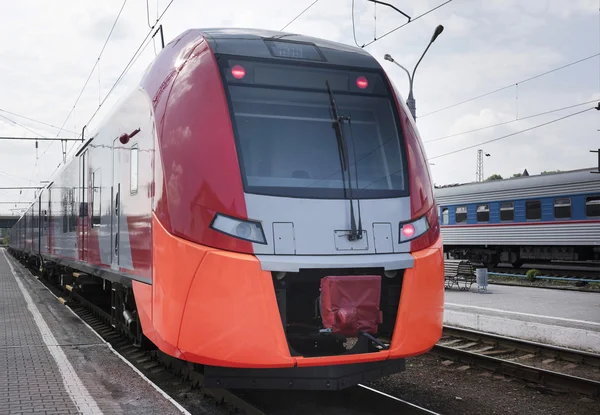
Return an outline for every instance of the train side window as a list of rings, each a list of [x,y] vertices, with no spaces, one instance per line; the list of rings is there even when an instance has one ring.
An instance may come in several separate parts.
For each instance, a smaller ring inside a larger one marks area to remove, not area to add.
[[[554,216],[558,219],[571,218],[571,198],[558,198],[554,200]]]
[[[101,182],[100,169],[98,169],[92,173],[92,227],[98,227],[101,222]]]
[[[500,220],[503,221],[514,221],[514,203],[512,202],[504,202],[500,204]]]
[[[456,207],[456,222],[459,223],[466,222],[467,220],[467,207],[465,206],[460,206]]]
[[[526,204],[526,219],[529,220],[536,220],[541,219],[542,209],[541,205],[541,201],[537,200],[533,201],[527,201]]]
[[[586,198],[586,216],[589,217],[600,217],[600,195],[598,196],[591,196]]]
[[[489,222],[490,214],[489,209],[489,205],[485,204],[481,205],[478,205],[476,211],[477,221],[480,222]]]
[[[131,147],[130,162],[130,194],[136,194],[138,189],[138,145],[136,144]]]
[[[68,196],[67,192],[69,192],[69,190],[67,189],[63,189],[62,200],[62,232],[67,234],[68,230]]]
[[[442,208],[442,224],[447,225],[449,222],[449,209],[447,208]]]

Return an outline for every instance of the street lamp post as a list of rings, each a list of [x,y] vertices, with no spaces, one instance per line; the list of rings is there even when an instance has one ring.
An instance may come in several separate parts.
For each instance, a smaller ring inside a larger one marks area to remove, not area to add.
[[[417,68],[424,56],[427,52],[431,45],[442,32],[445,28],[441,25],[438,25],[435,30],[432,36],[428,45],[415,66],[411,75],[409,71],[404,67],[395,61],[390,54],[385,54],[384,59],[396,64],[398,66],[405,71],[409,79],[409,94],[406,103],[414,119],[416,120],[416,102],[413,95],[413,84],[415,73]]]

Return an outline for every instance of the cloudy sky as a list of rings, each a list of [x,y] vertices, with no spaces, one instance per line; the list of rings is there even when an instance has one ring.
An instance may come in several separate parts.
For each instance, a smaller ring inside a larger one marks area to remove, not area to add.
[[[485,177],[497,173],[507,177],[526,168],[532,174],[545,170],[566,170],[593,166],[597,157],[588,150],[600,147],[600,112],[592,110],[538,128],[534,127],[595,106],[587,101],[600,100],[600,0],[455,0],[364,48],[381,62],[405,97],[409,93],[406,73],[382,57],[388,52],[400,63],[412,70],[438,23],[446,28],[420,64],[413,87],[417,103],[417,120],[436,184],[472,181],[475,177],[477,148],[491,154],[485,160]],[[82,1],[21,0],[3,3],[0,51],[0,136],[39,137],[75,137],[105,100],[90,124],[92,128],[121,96],[137,82],[160,48],[159,43],[143,43],[143,50],[116,88],[105,98],[150,29],[168,5],[162,20],[166,43],[188,28],[213,27],[247,27],[279,30],[314,0],[285,1],[269,0],[221,0],[214,2],[195,0],[128,0],[99,61],[99,54],[124,0]],[[49,179],[62,160],[61,142],[40,142],[36,152],[35,141],[0,141],[0,186],[36,186]],[[285,30],[353,45],[352,0],[320,0]],[[387,8],[362,0],[355,0],[356,41],[361,46],[406,22],[406,18]],[[414,18],[447,0],[387,0]],[[0,190],[0,202],[30,201],[34,192]],[[0,203],[0,213],[9,213],[15,204]],[[534,79],[527,79],[580,60],[580,62]],[[486,144],[481,143],[527,129],[531,130]],[[27,120],[12,113],[66,129],[62,130]],[[469,99],[498,90],[479,99]],[[96,62],[86,87],[81,91]],[[468,150],[446,154],[471,146]]]

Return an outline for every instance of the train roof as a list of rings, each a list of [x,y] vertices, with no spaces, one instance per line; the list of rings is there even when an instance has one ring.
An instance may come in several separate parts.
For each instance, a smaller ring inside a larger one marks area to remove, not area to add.
[[[269,40],[275,41],[308,43],[316,46],[326,60],[319,63],[349,66],[356,66],[365,68],[380,69],[381,67],[374,57],[361,48],[319,38],[292,33],[259,29],[237,28],[201,28],[197,30],[209,43],[214,53],[277,59],[284,59],[274,57],[264,41]]]
[[[539,196],[548,196],[556,194],[570,194],[600,191],[600,174],[590,173],[597,170],[597,166],[581,169],[549,174],[517,177],[513,178],[465,184],[435,189],[435,195],[437,202],[441,204],[466,203],[487,200],[493,200],[512,199]]]

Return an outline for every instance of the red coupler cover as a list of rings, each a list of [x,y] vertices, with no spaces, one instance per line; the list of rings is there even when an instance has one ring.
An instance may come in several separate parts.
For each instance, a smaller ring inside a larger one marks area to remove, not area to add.
[[[368,275],[366,276],[328,276],[321,279],[321,309],[322,321],[325,328],[329,328],[335,333],[339,333],[351,337],[356,337],[359,331],[371,333],[377,333],[378,324],[382,323],[382,313],[380,309],[381,277],[377,275]]]

